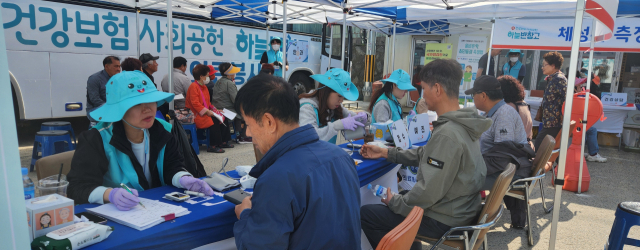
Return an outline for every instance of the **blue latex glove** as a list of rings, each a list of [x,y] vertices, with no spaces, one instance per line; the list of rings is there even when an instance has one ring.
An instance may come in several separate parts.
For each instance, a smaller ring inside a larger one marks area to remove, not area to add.
[[[210,196],[214,195],[214,192],[208,184],[204,181],[193,177],[188,175],[186,175],[181,177],[179,181],[182,186],[186,189],[190,191],[199,192],[204,194],[208,196]]]
[[[353,117],[352,118],[350,113],[349,116],[345,118],[341,119],[344,129],[355,131],[358,126],[364,126],[364,124],[357,121],[356,122],[356,117],[362,117],[359,115],[357,115]],[[366,118],[366,113],[365,116]]]
[[[138,193],[136,189],[131,189],[133,194],[129,193],[129,192],[122,188],[115,188],[111,190],[108,198],[111,203],[115,205],[118,209],[123,211],[127,211],[139,204],[140,201],[138,197]]]
[[[409,113],[409,116],[416,115],[416,112],[413,110],[412,109]]]

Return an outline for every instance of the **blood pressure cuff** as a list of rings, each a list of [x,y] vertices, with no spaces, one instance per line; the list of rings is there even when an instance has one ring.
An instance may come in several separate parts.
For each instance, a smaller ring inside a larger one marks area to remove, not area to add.
[[[213,174],[203,179],[210,187],[216,191],[221,192],[226,191],[239,186],[241,184],[236,180],[231,178],[220,174]]]

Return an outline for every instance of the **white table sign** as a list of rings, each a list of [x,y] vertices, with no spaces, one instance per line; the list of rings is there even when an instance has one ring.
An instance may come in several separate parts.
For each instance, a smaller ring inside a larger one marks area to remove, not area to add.
[[[602,104],[605,105],[623,106],[626,105],[627,101],[627,93],[616,93],[602,92],[601,97]]]
[[[408,130],[410,142],[413,144],[428,141],[430,137],[431,133],[429,125],[429,115],[425,113],[426,114],[419,114],[412,117],[409,123],[409,128]]]
[[[405,150],[410,148],[411,147],[410,140],[409,138],[407,129],[402,120],[398,120],[390,125],[391,133],[396,147],[400,147]]]

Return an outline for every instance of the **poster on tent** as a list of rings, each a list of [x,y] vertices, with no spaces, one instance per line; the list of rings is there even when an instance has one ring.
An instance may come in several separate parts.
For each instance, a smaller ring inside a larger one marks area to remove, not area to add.
[[[424,65],[425,65],[430,62],[437,59],[451,59],[452,53],[452,45],[449,43],[426,43],[425,48]]]
[[[289,46],[288,47],[287,57],[287,61],[292,62],[308,62],[308,41],[304,40],[300,40],[294,39],[295,40],[288,41]]]
[[[464,91],[473,87],[474,82],[476,78],[476,74],[478,67],[479,60],[486,51],[487,45],[487,41],[486,37],[472,36],[460,36],[457,51],[456,60],[460,63],[463,74],[463,78],[461,81],[459,91],[460,95],[464,95]]]
[[[533,20],[497,19],[493,33],[494,40],[491,48],[510,49],[549,50],[560,50],[569,51],[571,47],[574,19],[543,19]],[[613,33],[613,37],[606,41],[595,43],[595,51],[602,51],[615,52],[619,51],[630,52],[640,52],[640,23],[637,18],[616,18]],[[590,47],[590,41],[593,30],[591,18],[585,18],[581,29],[580,50],[585,51]]]

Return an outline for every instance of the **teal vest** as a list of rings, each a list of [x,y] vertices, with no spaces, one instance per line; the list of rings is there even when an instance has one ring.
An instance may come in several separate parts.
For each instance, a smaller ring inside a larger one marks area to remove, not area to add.
[[[301,107],[305,105],[309,105],[313,107],[316,115],[316,119],[318,128],[322,128],[322,127],[319,121],[319,117],[317,108],[316,108],[310,103],[303,103],[299,106]],[[333,136],[328,142],[335,144],[336,144],[337,140],[337,135],[335,136]],[[332,118],[331,122],[333,122],[336,120]]]
[[[272,49],[269,49],[267,52],[268,59],[268,63],[272,64],[273,63],[276,61],[281,62],[284,68],[285,67],[286,67],[284,62],[283,61],[283,52],[279,51],[277,51],[277,52]],[[274,70],[274,76],[282,77],[282,70],[280,69],[276,69],[278,70]]]
[[[517,61],[511,68],[509,62],[505,63],[503,67],[503,71],[504,75],[510,75],[517,79],[518,79],[520,68],[522,67],[522,63],[519,61]]]
[[[402,110],[400,104],[397,100],[395,96],[392,95],[392,99],[391,100],[383,93],[377,100],[374,105],[374,109],[376,104],[382,100],[386,100],[388,103],[391,109],[392,113],[392,121],[394,122],[402,119],[401,114],[402,114]],[[374,115],[372,118],[372,123],[377,123],[377,122]]]
[[[105,152],[109,163],[109,170],[103,179],[103,186],[108,187],[120,187],[120,182],[139,191],[144,191],[138,181],[138,176],[128,155],[119,151],[109,143],[113,135],[112,126],[113,123],[107,122],[101,122],[92,128],[94,128],[98,130],[102,138]],[[165,185],[163,175],[163,165],[165,146],[159,153],[156,164],[161,182],[163,186]],[[160,122],[167,131],[171,132],[172,126],[170,123],[156,118],[156,122]]]

